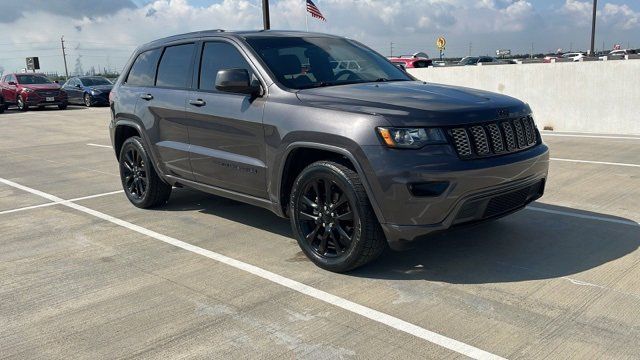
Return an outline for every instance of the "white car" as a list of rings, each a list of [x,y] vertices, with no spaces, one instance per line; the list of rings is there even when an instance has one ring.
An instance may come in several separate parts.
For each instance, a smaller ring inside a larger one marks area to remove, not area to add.
[[[577,52],[572,52],[574,53],[566,53],[562,55],[562,58],[570,59],[575,62],[580,61],[580,60],[585,58],[586,57],[585,54]]]
[[[624,58],[626,54],[627,55],[631,53],[628,50],[624,49],[620,50],[614,50],[610,52],[607,56],[610,58]]]

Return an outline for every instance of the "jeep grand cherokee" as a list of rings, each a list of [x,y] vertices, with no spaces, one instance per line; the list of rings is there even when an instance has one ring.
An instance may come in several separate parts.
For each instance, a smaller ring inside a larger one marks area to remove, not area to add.
[[[162,205],[168,200],[173,187],[189,187],[269,209],[280,216],[290,218],[293,233],[304,253],[318,266],[335,272],[348,271],[377,258],[388,244],[395,249],[423,235],[460,225],[499,217],[520,209],[542,195],[548,168],[548,149],[542,142],[528,105],[514,98],[482,91],[417,81],[382,56],[356,41],[329,35],[298,32],[266,31],[239,32],[205,31],[164,38],[138,47],[110,95],[112,143],[119,161],[122,184],[129,200],[141,209]],[[335,68],[335,62],[356,62],[355,70]]]

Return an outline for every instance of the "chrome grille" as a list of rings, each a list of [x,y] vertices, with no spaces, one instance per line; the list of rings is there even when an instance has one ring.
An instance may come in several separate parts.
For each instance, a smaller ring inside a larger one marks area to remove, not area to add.
[[[460,157],[465,159],[483,157],[487,157],[524,150],[537,144],[538,140],[537,130],[531,117],[526,117],[514,119],[504,120],[470,126],[451,128],[448,132],[452,140],[457,153]]]
[[[39,96],[46,97],[55,97],[59,95],[59,90],[36,90],[36,92]]]

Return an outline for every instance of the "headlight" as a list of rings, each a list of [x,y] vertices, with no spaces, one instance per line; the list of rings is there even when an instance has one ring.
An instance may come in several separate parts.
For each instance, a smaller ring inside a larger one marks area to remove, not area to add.
[[[377,129],[385,144],[390,147],[397,148],[410,148],[415,149],[420,148],[428,144],[441,144],[448,143],[442,129],[436,128],[396,128],[378,127]]]
[[[92,91],[91,89],[91,94],[93,95],[97,95],[101,93],[101,91],[99,90],[93,89]]]
[[[28,88],[23,88],[23,91],[27,93],[30,93],[35,91],[35,90]]]

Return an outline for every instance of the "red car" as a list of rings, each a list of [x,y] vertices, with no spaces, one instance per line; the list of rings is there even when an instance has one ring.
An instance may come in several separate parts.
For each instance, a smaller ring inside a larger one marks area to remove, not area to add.
[[[22,111],[26,111],[31,107],[42,107],[54,105],[63,110],[67,108],[68,100],[66,92],[61,89],[60,85],[51,81],[41,74],[29,73],[11,73],[4,75],[0,81],[0,90],[4,103],[3,107],[6,108],[11,105],[17,105],[18,109]]]
[[[406,68],[423,68],[432,66],[432,60],[428,58],[423,57],[405,56],[398,57],[392,57],[388,58],[392,63],[402,65]]]

